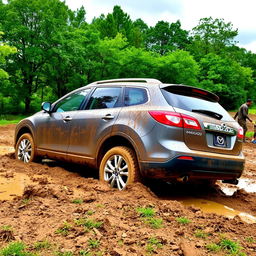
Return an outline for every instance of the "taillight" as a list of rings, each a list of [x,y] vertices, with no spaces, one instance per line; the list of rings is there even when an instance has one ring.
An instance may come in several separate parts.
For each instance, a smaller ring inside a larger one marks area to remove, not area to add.
[[[237,136],[239,139],[243,139],[244,135],[244,132],[242,127],[239,127]]]
[[[184,128],[200,130],[201,128],[200,124],[199,124],[198,120],[190,116],[183,114],[175,112],[161,111],[149,111],[149,114],[157,121],[161,123],[166,125]]]

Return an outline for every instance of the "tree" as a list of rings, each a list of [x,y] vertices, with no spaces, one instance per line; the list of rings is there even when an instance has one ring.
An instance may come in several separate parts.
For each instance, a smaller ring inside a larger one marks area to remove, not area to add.
[[[50,49],[54,46],[58,45],[58,41],[54,39],[60,32],[66,29],[69,12],[67,7],[63,2],[56,0],[10,0],[7,4],[2,6],[0,11],[3,15],[0,16],[0,22],[5,33],[4,38],[11,45],[16,47],[18,51],[16,55],[12,58],[14,62],[7,67],[17,76],[10,81],[17,84],[16,88],[19,89],[20,98],[24,98],[26,112],[30,112],[31,97],[33,93],[37,91],[40,80],[40,74],[45,63],[49,60],[50,54]]]
[[[199,67],[197,63],[194,59],[190,54],[190,53],[182,50],[178,50],[176,51],[168,54],[168,55],[160,57],[158,60],[158,69],[157,76],[162,82],[171,83],[184,84],[197,86],[198,85],[198,81]]]
[[[167,22],[161,21],[158,22],[155,26],[150,28],[147,33],[146,44],[146,48],[150,50],[154,51],[162,55],[163,55],[171,51],[173,51],[179,49],[184,49],[189,42],[188,31],[182,29],[180,21],[179,20],[176,22],[171,24]]]
[[[206,54],[211,52],[219,54],[225,50],[227,46],[232,46],[236,43],[234,39],[238,34],[238,30],[233,28],[233,26],[231,22],[225,23],[223,19],[214,19],[211,17],[205,18],[200,19],[199,23],[196,27],[192,29],[193,40],[189,50],[194,54],[200,58]]]
[[[200,60],[200,65],[201,69],[200,76],[200,85],[204,88],[220,95],[221,102],[226,108],[231,109],[236,109],[247,96],[248,88],[253,85],[252,72],[251,68],[244,67],[232,60],[227,58],[222,57],[212,53],[210,53]]]

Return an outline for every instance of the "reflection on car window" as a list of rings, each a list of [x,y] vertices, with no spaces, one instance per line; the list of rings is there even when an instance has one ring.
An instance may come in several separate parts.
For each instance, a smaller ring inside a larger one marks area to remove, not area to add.
[[[121,92],[121,88],[97,88],[92,95],[89,101],[88,105],[88,109],[97,109],[112,108],[116,107],[118,100],[119,97]]]
[[[145,89],[137,88],[126,88],[125,91],[125,104],[126,106],[130,106],[135,105],[142,104],[148,101],[147,91]]]
[[[72,94],[65,98],[61,101],[55,106],[55,110],[56,112],[60,112],[73,111],[78,110],[81,104],[90,91],[90,89],[86,89]]]

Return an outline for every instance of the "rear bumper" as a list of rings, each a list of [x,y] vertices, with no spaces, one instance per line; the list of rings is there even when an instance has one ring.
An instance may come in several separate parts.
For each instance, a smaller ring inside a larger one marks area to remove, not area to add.
[[[191,179],[215,179],[219,180],[230,179],[235,179],[240,177],[244,169],[245,160],[240,157],[236,160],[232,159],[222,159],[192,156],[193,160],[189,160],[177,159],[180,157],[178,156],[168,161],[163,163],[140,162],[141,171],[142,175],[149,178],[153,178],[166,180],[170,180],[185,176],[187,176]]]

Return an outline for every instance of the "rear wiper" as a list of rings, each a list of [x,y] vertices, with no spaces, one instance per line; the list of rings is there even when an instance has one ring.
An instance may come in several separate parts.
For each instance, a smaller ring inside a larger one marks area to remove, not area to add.
[[[194,109],[193,108],[192,112],[195,112],[204,114],[215,118],[219,120],[221,120],[223,116],[222,115],[215,112],[210,111],[208,110]]]

